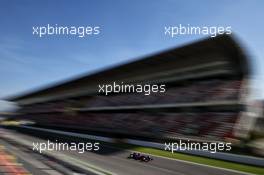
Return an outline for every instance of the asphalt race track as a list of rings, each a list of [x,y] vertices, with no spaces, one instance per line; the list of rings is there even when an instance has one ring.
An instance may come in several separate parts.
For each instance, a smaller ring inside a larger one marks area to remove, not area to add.
[[[127,175],[240,175],[245,173],[241,173],[229,170],[222,169],[195,164],[169,159],[158,157],[152,156],[155,160],[148,162],[141,162],[136,160],[128,159],[127,157],[130,153],[129,151],[117,149],[108,145],[104,145],[100,144],[100,151],[94,152],[90,152],[80,153],[73,151],[61,151],[61,153],[78,160],[86,163],[90,165],[98,167],[112,174]],[[9,133],[8,134],[16,136],[20,139],[25,140],[29,142],[40,142],[41,139],[31,136],[19,133],[15,131],[11,130],[4,131]]]

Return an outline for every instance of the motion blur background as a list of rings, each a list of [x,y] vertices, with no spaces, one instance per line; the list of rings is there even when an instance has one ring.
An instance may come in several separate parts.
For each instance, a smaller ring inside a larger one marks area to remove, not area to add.
[[[12,153],[12,146],[22,147],[16,138],[16,133],[25,140],[44,139],[83,139],[81,135],[58,134],[58,131],[82,134],[97,139],[103,137],[120,151],[105,146],[101,153],[88,153],[85,157],[63,153],[80,161],[94,165],[115,174],[195,174],[251,173],[263,174],[264,136],[263,100],[264,96],[263,26],[263,11],[264,3],[260,1],[223,1],[219,2],[207,1],[125,1],[50,1],[9,1],[1,0],[0,5],[0,82],[0,103],[2,136],[0,144],[3,145],[2,157],[6,157],[6,153]],[[160,145],[166,141],[177,142],[181,140],[196,142],[232,142],[232,151],[225,154],[188,153],[192,158],[179,158],[183,155],[174,158],[234,170],[239,172],[187,165],[176,161],[160,158],[146,166],[132,162],[127,162],[126,158],[127,150],[139,150],[147,154],[166,155],[153,142]],[[98,84],[112,83],[113,81],[128,83],[166,84],[167,89],[166,93],[147,96],[143,94],[113,94],[106,96],[98,94]],[[100,26],[100,35],[82,38],[66,35],[39,37],[32,35],[32,26],[44,26],[48,24],[66,26]],[[182,35],[172,38],[164,35],[164,27],[179,24],[197,26],[231,26],[233,35],[220,35],[216,37],[201,35]],[[53,171],[64,172],[87,172],[79,167],[62,163],[56,159],[56,167],[46,163],[51,159],[46,157],[39,164],[43,163]],[[20,148],[13,156],[29,154],[27,161],[18,157],[18,162],[22,162],[27,172],[34,174],[38,169],[29,162],[39,156]],[[208,161],[201,161],[197,155],[206,157]],[[120,160],[126,169],[119,167]],[[217,159],[221,159],[222,163],[213,162]],[[133,170],[128,167],[138,167]],[[5,173],[12,170],[2,170]]]

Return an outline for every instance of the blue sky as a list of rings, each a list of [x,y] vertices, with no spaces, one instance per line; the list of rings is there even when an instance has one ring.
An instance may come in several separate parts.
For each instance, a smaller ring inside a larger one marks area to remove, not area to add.
[[[41,0],[37,1],[31,0],[0,0],[0,98],[26,91],[61,80],[108,66],[134,59],[144,55],[159,51],[174,46],[178,46],[206,36],[191,36],[189,35],[170,38],[164,36],[164,26],[183,24],[189,24],[195,26],[231,26],[232,30],[243,44],[253,62],[254,70],[254,79],[256,79],[254,85],[260,89],[255,96],[262,99],[264,96],[264,74],[264,48],[263,41],[264,15],[263,11],[264,7],[264,1],[260,0],[215,1],[209,0],[194,1],[186,0],[136,0],[132,1],[126,0],[80,0],[76,1],[72,0]],[[65,36],[59,36],[38,38],[32,34],[32,26],[42,26],[49,24],[55,24],[69,26],[85,26],[89,25],[102,27],[100,35],[93,37],[82,38]]]

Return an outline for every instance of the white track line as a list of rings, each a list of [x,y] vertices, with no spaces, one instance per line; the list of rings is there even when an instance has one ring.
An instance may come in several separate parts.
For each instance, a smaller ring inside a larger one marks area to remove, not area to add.
[[[158,155],[148,154],[154,156],[154,157],[158,157],[162,158],[176,161],[190,164],[202,166],[212,168],[218,169],[231,172],[238,173],[246,175],[256,175],[254,174],[245,172],[237,170],[230,169],[214,166],[203,164],[193,162],[189,161],[182,160],[171,158],[160,156]],[[37,128],[35,127],[22,126],[22,128],[27,128],[36,130],[40,130],[48,132],[63,134],[68,135],[73,135],[81,138],[85,138],[96,137],[91,135],[80,134],[71,132],[61,131],[50,129]],[[125,150],[123,149],[111,146],[107,146],[107,147],[111,147],[116,149]],[[129,150],[127,151],[133,152],[133,150]]]

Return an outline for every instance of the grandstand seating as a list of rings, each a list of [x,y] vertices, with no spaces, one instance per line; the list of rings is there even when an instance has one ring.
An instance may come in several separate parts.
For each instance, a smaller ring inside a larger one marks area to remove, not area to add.
[[[230,100],[237,100],[240,91],[241,81],[237,80],[209,80],[205,81],[193,82],[187,85],[174,87],[169,87],[165,93],[161,93],[147,96],[142,94],[121,94],[109,96],[96,96],[88,98],[82,101],[83,105],[82,106],[87,108],[94,107],[110,107],[146,105],[153,104],[157,105],[162,104],[175,104],[182,103],[205,102],[217,101]],[[50,112],[48,111],[56,112],[62,112],[68,108],[77,108],[80,106],[76,106],[74,100],[58,101],[40,104],[36,104],[28,106],[22,108],[21,112],[30,113]]]
[[[72,128],[83,128],[93,130],[98,130],[116,132],[120,132],[129,134],[148,135],[163,137],[173,137],[186,136],[222,140],[226,138],[233,138],[232,131],[238,117],[238,114],[233,112],[204,112],[202,113],[160,113],[156,114],[142,113],[115,113],[111,114],[107,113],[89,113],[80,115],[50,114],[40,114],[36,120],[43,125],[56,126],[69,126]]]
[[[211,139],[215,139],[222,140],[228,137],[233,137],[232,131],[239,115],[234,112],[209,112],[207,111],[199,112],[157,113],[152,114],[144,112],[124,113],[94,113],[84,112],[73,115],[66,112],[70,109],[73,111],[80,106],[73,98],[68,100],[58,101],[31,105],[23,107],[21,111],[29,120],[32,115],[32,120],[43,125],[71,127],[114,132],[131,133],[141,135],[168,137],[190,136]],[[216,79],[212,80],[194,81],[190,83],[177,86],[168,87],[166,93],[146,96],[142,94],[122,94],[107,96],[80,97],[81,106],[87,109],[91,108],[110,107],[130,106],[134,105],[167,104],[172,104],[202,102],[222,101],[235,100],[239,99],[239,93],[241,86],[241,81],[237,80],[225,80]],[[33,117],[36,113],[39,117]]]

